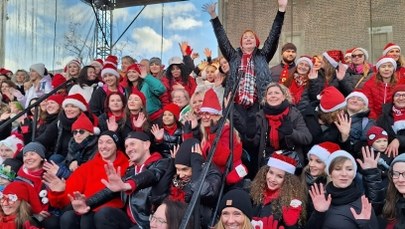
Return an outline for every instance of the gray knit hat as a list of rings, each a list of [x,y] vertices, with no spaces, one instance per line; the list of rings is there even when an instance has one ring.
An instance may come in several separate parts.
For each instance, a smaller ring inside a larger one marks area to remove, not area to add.
[[[31,65],[30,69],[33,70],[39,74],[39,75],[44,76],[45,72],[45,65],[41,63],[39,63]]]
[[[30,143],[26,145],[23,149],[23,155],[28,152],[34,152],[38,154],[41,158],[45,158],[46,154],[46,149],[41,143],[37,142],[30,142]]]
[[[403,154],[400,154],[394,158],[390,165],[390,170],[394,169],[393,168],[393,165],[398,162],[405,162],[405,153],[401,153]]]

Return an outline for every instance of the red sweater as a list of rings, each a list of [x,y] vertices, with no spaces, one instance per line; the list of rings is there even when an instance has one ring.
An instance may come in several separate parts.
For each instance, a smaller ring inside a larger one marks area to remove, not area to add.
[[[170,102],[172,102],[171,95],[172,90],[173,92],[173,87],[175,84],[179,84],[183,86],[184,88],[188,93],[190,97],[192,96],[197,86],[197,85],[194,78],[190,76],[189,75],[188,81],[189,82],[185,84],[180,78],[179,80],[173,79],[173,83],[172,84],[170,88],[170,86],[169,79],[168,81],[167,77],[163,77],[162,80],[163,85],[166,87],[166,92],[163,94],[166,94],[166,96],[161,95],[164,97],[168,97]],[[163,100],[162,103],[164,103]]]
[[[98,151],[94,158],[83,164],[79,168],[73,172],[66,182],[66,190],[63,192],[49,192],[49,198],[51,205],[58,208],[62,208],[70,204],[70,201],[67,194],[72,195],[73,191],[78,191],[88,197],[93,195],[106,187],[101,183],[101,179],[106,179],[107,181],[107,176],[104,167],[106,163],[101,157]],[[121,176],[123,176],[128,166],[128,160],[121,151],[117,151],[117,157],[113,163],[115,170],[120,166],[121,168]],[[122,208],[123,204],[120,198],[117,197],[92,210],[97,211],[103,207],[107,207]]]

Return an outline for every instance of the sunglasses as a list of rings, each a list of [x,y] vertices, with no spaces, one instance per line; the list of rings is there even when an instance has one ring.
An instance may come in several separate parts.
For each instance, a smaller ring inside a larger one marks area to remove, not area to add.
[[[365,55],[363,54],[359,54],[355,55],[357,54],[352,54],[352,58],[356,58],[356,57],[361,58]]]
[[[76,130],[72,131],[73,136],[74,135],[77,135],[79,133],[81,135],[85,133],[85,130]]]

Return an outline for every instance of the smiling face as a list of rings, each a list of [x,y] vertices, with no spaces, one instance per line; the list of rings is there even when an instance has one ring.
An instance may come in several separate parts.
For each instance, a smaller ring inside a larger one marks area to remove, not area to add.
[[[166,204],[161,204],[156,210],[152,216],[151,214],[150,221],[150,228],[159,229],[169,229],[168,227],[166,215],[166,211],[167,207]]]
[[[48,100],[46,104],[46,110],[48,114],[56,114],[58,113],[60,109],[60,105],[56,102],[52,100]]]
[[[150,67],[150,71],[152,74],[156,74],[160,73],[161,69],[161,65],[160,65],[155,62],[151,64],[150,63],[149,69]]]
[[[134,138],[127,138],[125,141],[125,149],[127,156],[128,156],[130,161],[136,164],[141,164],[145,162],[149,155],[149,153],[150,141],[144,141]]]
[[[180,179],[181,180],[185,182],[189,182],[191,180],[192,176],[192,168],[188,166],[180,164],[176,164],[175,166],[177,175]]]
[[[230,68],[229,65],[228,61],[224,58],[221,58],[219,63],[220,63],[221,68],[224,73],[228,73]]]
[[[388,50],[387,56],[393,57],[392,58],[396,61],[398,61],[400,57],[401,52],[400,51],[398,48],[395,48],[391,49],[389,52]]]
[[[27,151],[29,152],[24,153],[23,158],[23,166],[30,171],[34,171],[38,170],[42,168],[43,160],[40,155],[35,152],[31,151]]]
[[[127,72],[127,77],[130,82],[134,82],[138,80],[140,78],[140,74],[136,71],[132,69]]]
[[[366,108],[365,107],[366,105],[364,101],[361,97],[355,96],[351,96],[347,101],[347,110],[351,113],[356,113],[361,111]]]
[[[63,109],[67,118],[70,119],[72,119],[78,117],[81,113],[81,112],[80,108],[77,107],[71,104],[67,104]]]
[[[297,55],[295,50],[291,49],[289,49],[285,50],[282,54],[282,58],[285,63],[291,63],[295,60],[296,56]]]
[[[80,71],[80,67],[77,64],[71,63],[69,65],[68,63],[67,70],[68,74],[71,76],[78,76]]]
[[[110,73],[107,73],[102,76],[102,77],[105,84],[109,87],[113,87],[117,85],[118,84],[118,80],[116,76]]]
[[[213,66],[208,66],[206,69],[206,80],[211,83],[213,83],[215,81],[216,77],[216,71],[217,69]]]
[[[353,53],[352,51],[351,60],[354,65],[359,65],[364,63],[365,59],[364,53],[363,52],[359,50],[355,50]]]
[[[90,67],[88,68],[87,69],[87,80],[91,80],[89,81],[95,80],[97,76],[96,69],[91,67]]]
[[[300,61],[297,66],[297,70],[298,74],[303,75],[308,74],[310,70],[310,65],[305,61]]]
[[[277,106],[281,104],[286,98],[281,89],[277,86],[271,86],[273,87],[269,87],[266,92],[266,102],[271,106]]]
[[[175,116],[169,111],[164,111],[162,118],[163,124],[167,126],[170,126],[174,124],[176,120],[175,121]]]
[[[73,131],[73,137],[75,142],[79,144],[83,142],[83,141],[89,136],[93,134],[91,133],[90,132],[86,130],[82,130],[78,129],[78,130]]]
[[[3,160],[7,158],[12,158],[14,155],[14,153],[11,148],[10,148],[3,144],[1,144],[0,147],[0,156]]]
[[[234,207],[226,207],[221,211],[221,215],[220,219],[225,229],[242,229],[244,225],[245,220],[245,216],[242,211]]]
[[[395,107],[400,108],[405,108],[405,91],[399,91],[395,93],[393,97],[393,102],[395,106]]]
[[[141,98],[137,95],[136,94],[132,94],[128,97],[128,101],[127,105],[129,110],[134,112],[135,111],[140,111],[143,106]]]
[[[124,104],[121,98],[118,94],[111,94],[113,95],[109,96],[108,107],[109,108],[111,112],[119,112],[123,110],[124,106]]]
[[[392,179],[395,187],[398,191],[400,193],[405,197],[405,176],[404,178],[405,172],[405,162],[397,162],[393,165],[393,169],[392,169],[394,176]],[[400,173],[402,174],[399,174]],[[399,176],[396,176],[397,175]]]
[[[346,159],[341,163],[337,163],[334,165],[330,174],[330,178],[335,188],[345,188],[347,187],[352,183],[355,176],[355,172],[353,164],[350,159]]]
[[[267,188],[272,191],[275,191],[281,188],[285,178],[286,172],[280,169],[274,167],[270,167],[266,175],[266,178]]]
[[[309,159],[309,164],[308,162],[309,167],[309,171],[311,176],[316,177],[317,177],[323,174],[326,166],[324,162],[323,161],[319,159],[319,157],[312,154],[310,154]]]
[[[254,33],[250,31],[248,31],[243,34],[241,39],[242,49],[246,51],[253,51],[256,47],[256,37]]]
[[[117,147],[114,141],[110,136],[106,135],[101,135],[98,141],[98,150],[101,156],[104,161],[108,161],[112,162],[115,160],[116,156]]]
[[[203,102],[204,96],[203,92],[198,94],[194,94],[192,98],[191,105],[191,109],[195,112],[193,113],[198,114],[200,113],[200,109]]]
[[[187,105],[188,105],[189,101],[188,96],[184,93],[188,93],[184,90],[176,90],[172,92],[172,99],[173,103],[179,106],[180,108],[181,109]]]
[[[9,195],[4,195],[2,199],[0,199],[0,204],[3,211],[5,215],[9,215],[16,214],[19,207],[21,203],[21,201],[20,200],[14,201],[9,200]]]

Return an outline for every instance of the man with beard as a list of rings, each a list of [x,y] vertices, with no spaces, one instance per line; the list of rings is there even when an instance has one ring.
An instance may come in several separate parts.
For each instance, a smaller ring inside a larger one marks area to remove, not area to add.
[[[282,54],[281,52],[282,58],[282,62],[278,65],[274,66],[270,69],[272,73],[272,81],[275,82],[284,83],[287,78],[288,78],[289,72],[290,70],[296,66],[295,63],[297,47],[292,43],[286,43],[282,48]]]

